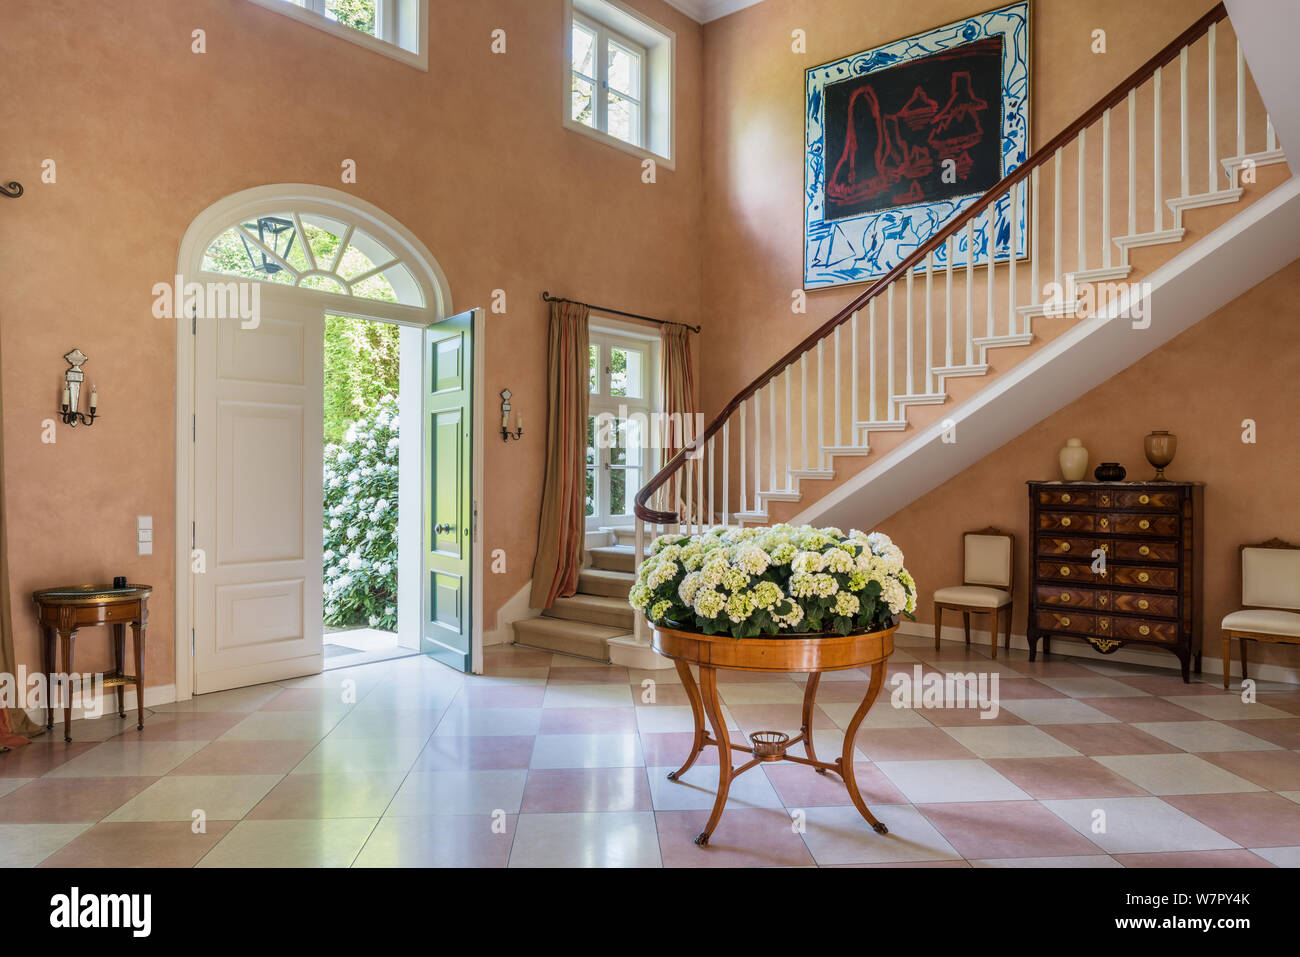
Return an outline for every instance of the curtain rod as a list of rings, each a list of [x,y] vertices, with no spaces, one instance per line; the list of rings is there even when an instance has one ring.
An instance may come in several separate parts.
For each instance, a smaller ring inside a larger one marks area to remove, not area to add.
[[[677,325],[682,326],[693,332],[700,333],[701,327],[688,324],[659,319],[615,309],[599,306],[584,302],[561,297],[554,297],[544,290],[541,297],[544,302],[565,302],[584,306],[598,312],[618,315],[650,322],[661,325]]]

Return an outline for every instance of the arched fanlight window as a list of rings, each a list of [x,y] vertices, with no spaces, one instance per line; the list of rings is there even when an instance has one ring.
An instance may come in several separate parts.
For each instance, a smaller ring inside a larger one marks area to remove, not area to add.
[[[227,228],[206,248],[202,268],[206,271],[364,299],[423,307],[425,302],[421,287],[406,264],[388,248],[359,227],[318,213],[304,211],[260,215]]]

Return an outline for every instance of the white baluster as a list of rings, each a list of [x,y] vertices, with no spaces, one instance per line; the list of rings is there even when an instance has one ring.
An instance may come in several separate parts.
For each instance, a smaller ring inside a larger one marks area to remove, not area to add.
[[[955,236],[949,236],[945,244],[946,257],[945,280],[945,367],[952,367],[954,362],[953,345],[952,289],[953,269],[953,259],[956,248]]]
[[[775,376],[768,382],[768,421],[771,446],[769,454],[769,490],[775,491],[779,488],[777,484],[776,427],[776,410],[775,393],[777,380]]]
[[[715,454],[714,450],[716,435],[708,440],[707,448],[708,452],[706,474],[707,506],[705,514],[706,518],[706,528],[713,524],[715,512],[716,478]]]
[[[894,282],[891,282],[887,289],[887,345],[886,352],[887,374],[887,408],[891,421],[897,418],[894,401],[895,390],[894,381]]]
[[[833,332],[833,360],[834,364],[832,382],[833,380],[832,399],[834,404],[833,423],[833,445],[837,447],[842,446],[841,411],[840,368],[841,364],[840,355],[840,334],[841,326],[837,325]]]
[[[850,375],[851,381],[850,424],[851,444],[856,445],[860,444],[857,426],[858,418],[858,314],[856,310],[852,315],[850,320],[851,336],[851,354]]]
[[[932,292],[933,253],[927,253],[925,259],[925,370],[926,394],[934,393],[933,358]]]
[[[729,470],[729,452],[730,446],[729,439],[730,417],[724,421],[722,432],[723,436],[722,465],[722,525],[730,525]]]
[[[1018,333],[1018,318],[1016,310],[1017,300],[1017,230],[1019,202],[1024,184],[1023,180],[1013,186],[1009,192],[1009,209],[1010,219],[1008,273],[1008,335],[1013,336]]]
[[[1216,77],[1217,25],[1212,23],[1209,27],[1207,36],[1208,64],[1207,141],[1208,176],[1207,191],[1214,192],[1218,184],[1217,157],[1216,100]]]
[[[967,256],[965,297],[966,301],[966,321],[965,325],[966,347],[966,366],[974,365],[973,350],[973,286],[975,250],[974,239],[974,217],[966,223]]]
[[[1039,222],[1040,166],[1035,166],[1031,172],[1030,180],[1031,184],[1031,235],[1032,239],[1031,266],[1031,305],[1038,305],[1040,301],[1039,268]],[[1025,333],[1029,331],[1029,318],[1025,319]]]
[[[1078,149],[1077,176],[1077,259],[1076,271],[1081,272],[1087,270],[1086,238],[1086,129],[1080,130],[1077,140]]]
[[[762,502],[760,497],[762,470],[761,456],[762,434],[763,433],[760,400],[761,388],[754,392],[754,418],[753,422],[754,436],[754,508],[756,512],[762,509]]]
[[[995,309],[994,301],[995,281],[996,209],[996,202],[992,202],[985,209],[986,216],[987,292],[986,336],[991,337],[995,335],[994,321]]]
[[[824,352],[823,347],[824,339],[819,339],[817,345],[817,392],[816,441],[817,461],[819,469],[825,467],[824,450],[824,425],[823,420],[824,398]]]
[[[877,421],[877,406],[876,341],[876,304],[878,296],[872,298],[869,302],[869,319],[868,323],[869,333],[869,406],[868,414],[869,420],[873,422]]]
[[[1111,267],[1110,195],[1111,190],[1110,179],[1110,108],[1103,111],[1102,126],[1102,217],[1101,225],[1102,237],[1102,267]]]
[[[808,418],[807,413],[808,397],[807,374],[807,351],[800,356],[801,376],[801,399],[800,403],[801,421],[802,466],[805,470],[809,468],[808,445]]]
[[[1154,98],[1153,121],[1153,163],[1154,231],[1159,232],[1163,230],[1162,150],[1162,68],[1156,67],[1153,77],[1153,94]]]
[[[791,389],[791,365],[787,365],[784,371],[786,455],[785,488],[792,488],[792,483],[790,479],[790,471],[794,468],[792,438]]]
[[[1271,119],[1271,115],[1266,115],[1266,150],[1271,152],[1277,149],[1277,140],[1275,128]]]
[[[746,439],[746,406],[743,399],[739,408],[739,459],[740,471],[739,494],[739,509],[742,513],[748,511],[747,482],[747,463],[748,459]]]
[[[905,350],[906,357],[905,374],[906,391],[909,396],[915,393],[913,368],[914,364],[913,345],[913,281],[914,269],[908,269],[905,282],[906,305],[905,313],[906,321]]]
[[[1063,146],[1056,151],[1054,158],[1054,209],[1053,213],[1054,229],[1054,241],[1053,282],[1058,285],[1063,283],[1063,218],[1062,214],[1063,196]]]
[[[1185,197],[1190,196],[1189,106],[1188,83],[1189,47],[1184,46],[1179,54],[1180,74],[1180,196]]]
[[[1128,221],[1127,226],[1127,234],[1131,236],[1137,233],[1137,212],[1136,157],[1137,153],[1136,144],[1136,88],[1129,92],[1127,100],[1128,139],[1127,208]]]
[[[1245,100],[1246,91],[1244,58],[1241,44],[1238,37],[1236,44],[1236,156],[1244,156],[1246,151]]]

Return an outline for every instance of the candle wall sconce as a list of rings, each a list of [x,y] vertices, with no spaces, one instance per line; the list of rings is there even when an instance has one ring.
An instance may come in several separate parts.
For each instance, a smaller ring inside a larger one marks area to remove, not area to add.
[[[521,439],[523,434],[522,419],[521,413],[516,413],[516,429],[512,432],[509,428],[510,413],[511,407],[510,402],[511,394],[510,390],[506,389],[501,392],[502,404],[502,412],[501,433],[503,440],[507,442],[511,439]]]
[[[89,359],[79,349],[75,349],[64,356],[70,367],[65,373],[61,404],[61,419],[66,424],[75,428],[77,424],[92,425],[97,415],[97,388],[92,384],[89,400],[89,414],[82,413],[79,408],[80,390],[85,377],[80,367]]]

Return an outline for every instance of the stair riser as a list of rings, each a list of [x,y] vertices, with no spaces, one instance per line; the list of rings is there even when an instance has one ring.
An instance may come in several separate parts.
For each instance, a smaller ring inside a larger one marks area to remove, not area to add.
[[[580,657],[604,663],[609,661],[608,645],[605,640],[574,635],[564,636],[531,631],[521,622],[514,625],[515,644],[525,647]]]
[[[620,581],[612,581],[602,578],[580,574],[578,584],[578,593],[605,597],[624,598],[628,596],[634,580]]]
[[[634,626],[634,614],[630,606],[624,611],[614,611],[589,608],[578,605],[571,606],[558,603],[544,613],[544,617],[561,620],[576,621],[607,627],[624,628],[630,632]]]
[[[630,554],[605,554],[594,552],[591,555],[592,566],[601,569],[628,572],[635,572],[634,556]]]

